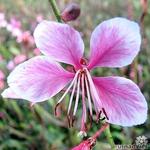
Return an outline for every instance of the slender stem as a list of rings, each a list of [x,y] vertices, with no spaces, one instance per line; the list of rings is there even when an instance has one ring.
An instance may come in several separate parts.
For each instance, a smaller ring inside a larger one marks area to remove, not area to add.
[[[138,83],[138,69],[137,71],[138,63],[138,57],[136,57],[134,61],[134,66],[133,67],[135,75],[134,80],[135,83]]]
[[[111,146],[111,148],[112,150],[116,150],[114,141],[110,131],[110,127],[108,126],[104,131],[108,141]]]
[[[58,22],[62,22],[61,19],[60,12],[58,8],[55,0],[49,0],[51,6],[53,10],[54,14],[57,19]]]

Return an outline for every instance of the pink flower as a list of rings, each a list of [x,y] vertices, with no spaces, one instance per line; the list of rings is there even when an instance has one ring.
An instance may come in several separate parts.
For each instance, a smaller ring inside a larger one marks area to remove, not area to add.
[[[15,64],[13,60],[10,60],[7,65],[7,69],[9,70],[13,70],[15,66]]]
[[[12,60],[8,62],[7,66],[8,70],[13,70],[17,64],[18,65],[20,63],[24,62],[27,58],[27,56],[23,54],[20,54],[18,55]]]
[[[39,24],[42,20],[43,22],[43,15],[42,14],[38,14],[36,18],[36,20]]]
[[[37,46],[45,56],[37,56],[23,63],[16,67],[9,76],[7,81],[8,81],[9,88],[5,90],[2,94],[3,97],[12,97],[11,92],[15,96],[29,101],[33,103],[41,102],[49,99],[61,91],[65,87],[68,85],[68,87],[58,102],[57,107],[63,100],[66,95],[71,91],[71,94],[68,109],[68,121],[72,127],[79,103],[80,101],[82,104],[81,131],[86,131],[86,124],[88,117],[91,119],[93,115],[94,110],[98,119],[104,116],[108,123],[124,126],[131,126],[144,123],[147,117],[147,103],[138,86],[130,80],[122,77],[111,76],[107,77],[92,77],[90,73],[91,70],[97,67],[115,67],[119,68],[131,64],[133,60],[140,50],[141,41],[140,30],[138,24],[123,18],[114,18],[103,22],[95,28],[91,36],[90,45],[90,54],[89,61],[87,61],[83,58],[84,48],[84,44],[79,33],[67,24],[58,23],[49,21],[42,21],[36,28],[34,34],[35,42]],[[74,72],[70,72],[62,68],[56,61],[66,63],[74,66]],[[80,92],[82,96],[81,102],[79,98]],[[88,110],[89,108],[89,115],[87,115]]]
[[[17,37],[22,35],[21,24],[21,22],[15,18],[11,18],[10,22],[11,23],[7,24],[7,30],[11,32],[12,34],[12,36]]]
[[[30,45],[34,45],[34,41],[33,37],[30,32],[31,31],[26,31],[21,34],[20,35],[19,37],[18,35],[17,41],[18,43],[22,43],[27,46]]]
[[[5,19],[5,14],[1,12],[0,13],[0,29],[2,27],[6,27],[7,23],[7,21]]]
[[[14,63],[17,64],[18,64],[25,61],[27,58],[27,56],[23,54],[21,54],[17,55],[14,59]]]

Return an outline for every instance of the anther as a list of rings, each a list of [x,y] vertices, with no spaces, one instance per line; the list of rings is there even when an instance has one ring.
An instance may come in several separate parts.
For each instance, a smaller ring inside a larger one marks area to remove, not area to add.
[[[74,115],[72,118],[71,126],[73,127],[74,125],[74,121],[75,123],[76,117]]]
[[[93,119],[91,115],[92,114],[89,114],[89,119],[90,123],[89,130],[92,126]],[[89,111],[88,109],[88,113],[91,113]]]
[[[57,115],[57,110],[60,103],[57,103],[55,107],[54,114],[56,117]]]
[[[104,108],[102,108],[102,110],[107,120],[109,120],[109,119],[106,112]]]
[[[97,115],[96,123],[98,123],[101,117],[102,111],[100,109],[100,111]]]
[[[69,129],[71,126],[71,118],[68,114],[67,116],[68,123]]]

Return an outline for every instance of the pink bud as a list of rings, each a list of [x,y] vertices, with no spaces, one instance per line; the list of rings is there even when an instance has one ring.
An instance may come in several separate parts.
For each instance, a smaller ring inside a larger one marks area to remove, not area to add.
[[[87,139],[85,142],[84,140],[81,144],[80,142],[80,145],[77,146],[70,150],[91,150],[90,146],[91,148],[89,141]]]
[[[104,124],[103,125],[92,137],[91,137],[86,140],[82,141],[79,145],[71,149],[72,150],[92,150],[95,145],[96,145],[96,141],[97,139],[101,134],[108,126],[110,124],[106,123]]]
[[[77,18],[80,14],[80,8],[78,4],[74,3],[71,3],[68,5],[67,6],[63,11],[61,15],[61,19],[65,22],[76,20]]]
[[[17,64],[18,64],[25,61],[27,59],[26,55],[22,54],[18,55],[14,58],[14,63]]]
[[[12,60],[8,62],[7,66],[8,70],[10,70],[14,69],[15,65],[15,64]]]

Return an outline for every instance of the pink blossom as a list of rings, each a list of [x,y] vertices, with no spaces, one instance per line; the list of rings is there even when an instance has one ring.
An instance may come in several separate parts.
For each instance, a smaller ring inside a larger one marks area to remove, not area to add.
[[[20,35],[19,37],[18,35],[17,42],[19,43],[23,43],[25,45],[33,45],[34,44],[34,40],[30,32],[31,31],[26,31],[21,34]]]
[[[0,12],[0,29],[2,27],[6,27],[7,23],[7,21],[5,19],[5,14]]]
[[[24,62],[27,58],[27,56],[23,54],[20,54],[18,55],[12,60],[8,62],[7,66],[8,70],[13,70],[17,64],[18,65],[20,63]]]
[[[144,123],[147,117],[147,104],[145,99],[138,86],[130,80],[122,77],[113,76],[105,77],[92,77],[90,73],[91,70],[97,67],[107,67],[111,68],[114,67],[119,68],[131,64],[133,60],[140,50],[141,40],[140,30],[138,24],[127,19],[118,17],[104,21],[96,27],[91,36],[90,45],[90,54],[89,61],[83,58],[84,48],[84,44],[79,33],[73,28],[66,24],[47,21],[43,21],[35,28],[34,34],[35,42],[37,46],[45,56],[37,56],[19,65],[12,71],[7,80],[9,87],[1,96],[9,98],[11,93],[15,93],[19,98],[27,100],[33,103],[41,102],[49,99],[61,91],[64,87],[68,87],[58,102],[55,110],[57,111],[57,107],[63,100],[67,94],[71,91],[70,101],[68,107],[68,118],[70,126],[72,126],[75,118],[78,107],[78,103],[81,101],[82,105],[81,127],[81,131],[86,131],[86,123],[88,118],[92,119],[94,110],[97,116],[97,120],[104,117],[108,123],[124,126],[131,126]],[[74,72],[69,72],[59,65],[58,62],[62,62],[74,66]],[[82,99],[80,100],[79,96],[81,92]]]
[[[8,70],[13,70],[15,66],[15,64],[13,60],[12,60],[8,62],[7,67]]]
[[[7,30],[11,32],[14,37],[17,37],[21,35],[22,33],[21,26],[21,22],[15,18],[11,18],[10,23],[7,24]]]
[[[43,18],[42,14],[38,14],[36,18],[36,19],[39,24],[42,20],[43,22]]]
[[[23,54],[19,54],[21,55],[17,55],[14,59],[14,63],[17,64],[18,64],[25,61],[27,58],[27,56]]]

